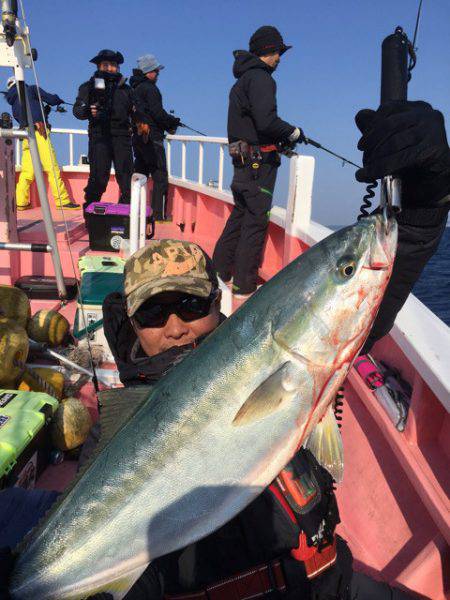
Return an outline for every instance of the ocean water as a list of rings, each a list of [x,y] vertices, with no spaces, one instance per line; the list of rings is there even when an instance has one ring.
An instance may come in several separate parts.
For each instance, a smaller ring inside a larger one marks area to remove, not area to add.
[[[450,227],[447,227],[442,238],[437,252],[430,260],[413,290],[413,293],[431,310],[450,327]]]

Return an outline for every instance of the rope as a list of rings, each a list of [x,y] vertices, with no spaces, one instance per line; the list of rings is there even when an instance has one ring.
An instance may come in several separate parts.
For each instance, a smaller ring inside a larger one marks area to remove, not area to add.
[[[52,166],[52,172],[55,182],[55,186],[58,190],[58,205],[64,224],[72,269],[76,283],[78,296],[81,309],[83,325],[86,330],[87,327],[87,321],[82,298],[80,285],[79,283],[70,241],[69,230],[65,214],[64,208],[61,202],[61,197],[59,189],[57,185],[57,180],[55,164],[53,153],[50,151],[50,158]],[[38,98],[46,134],[48,140],[50,132],[47,126],[42,98],[41,98],[39,82],[35,65],[31,50],[30,38],[29,33],[27,38],[29,46],[28,50],[31,57],[31,61],[34,78],[36,83]],[[87,334],[86,338],[93,375],[92,381],[96,392],[99,393],[98,381],[89,337]],[[23,0],[19,0],[23,22],[27,28],[27,22],[23,4]]]

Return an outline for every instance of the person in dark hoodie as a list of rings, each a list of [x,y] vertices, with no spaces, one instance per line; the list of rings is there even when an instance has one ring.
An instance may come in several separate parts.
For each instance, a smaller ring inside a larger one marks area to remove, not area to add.
[[[162,96],[156,84],[160,73],[164,66],[160,64],[154,55],[148,54],[139,58],[137,62],[138,68],[133,70],[133,75],[130,79],[130,84],[133,88],[136,100],[145,117],[145,121],[137,126],[133,139],[133,147],[135,156],[134,171],[148,176],[152,174],[153,186],[151,203],[155,220],[165,220],[168,188],[168,175],[164,143],[165,131],[174,134],[180,123],[180,119],[166,112],[163,107]]]
[[[41,106],[41,101],[50,107],[65,103],[57,94],[51,94],[35,85],[26,85],[31,114],[36,132],[36,140],[43,171],[47,174],[50,187],[57,207],[67,209],[77,209],[81,207],[71,200],[65,185],[62,179],[54,148],[50,138],[50,128],[46,115]],[[34,179],[34,170],[30,153],[28,140],[23,140],[22,145],[21,171],[16,188],[16,202],[18,210],[23,211],[31,208],[30,195],[30,189]],[[15,78],[11,76],[7,81],[7,91],[5,98],[12,108],[13,116],[22,129],[26,126],[25,115],[20,101]]]
[[[124,62],[123,54],[105,48],[89,61],[96,65],[97,69],[91,79],[80,86],[72,112],[77,119],[89,121],[89,158],[90,170],[88,183],[85,189],[85,207],[91,203],[100,201],[109,181],[111,167],[114,163],[116,177],[120,190],[119,202],[128,204],[130,200],[131,177],[133,173],[133,159],[131,139],[131,122],[135,109],[132,92],[119,70],[119,65]]]
[[[281,56],[292,47],[285,45],[282,36],[275,27],[263,26],[251,36],[248,51],[240,50],[234,52],[235,59],[233,73],[237,80],[232,88],[229,96],[228,129],[229,149],[234,168],[234,175],[231,187],[234,199],[234,208],[216,245],[213,257],[214,266],[222,280],[226,282],[233,280],[233,291],[237,296],[246,297],[256,290],[259,267],[265,240],[277,172],[280,163],[279,150],[281,145],[293,147],[304,139],[301,129],[282,120],[277,113],[276,84],[272,76],[280,61]]]

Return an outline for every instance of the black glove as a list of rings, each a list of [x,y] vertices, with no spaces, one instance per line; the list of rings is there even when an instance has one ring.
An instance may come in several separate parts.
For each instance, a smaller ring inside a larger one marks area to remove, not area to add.
[[[295,148],[296,144],[303,143],[307,143],[307,139],[304,134],[303,130],[299,127],[296,127],[292,133],[290,135],[286,142],[286,145],[293,149]]]
[[[444,200],[450,192],[450,151],[447,140],[443,115],[429,104],[423,101],[407,102],[409,101],[387,103],[379,107],[377,111],[366,109],[359,111],[355,118],[356,123],[362,134],[357,148],[363,151],[363,168],[356,172],[356,179],[361,182],[369,182],[387,175],[399,175],[402,180],[402,197],[404,206],[410,208],[427,208],[444,206],[450,199]]]
[[[13,569],[14,565],[14,558],[9,547],[5,548],[0,548],[0,600],[6,600],[10,597],[8,592],[9,584],[9,579]]]
[[[175,134],[177,129],[180,125],[181,121],[181,119],[176,117],[173,117],[170,129],[168,129],[168,133],[172,135],[174,135]]]

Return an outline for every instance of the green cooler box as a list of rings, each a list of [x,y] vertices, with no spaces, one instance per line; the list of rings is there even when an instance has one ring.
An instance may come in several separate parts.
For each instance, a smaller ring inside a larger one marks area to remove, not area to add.
[[[113,292],[118,292],[123,293],[124,278],[122,265],[121,273],[113,270],[99,271],[94,271],[84,270],[82,273],[80,291],[82,302],[79,297],[78,301],[73,330],[73,334],[75,338],[81,341],[85,340],[88,334],[91,344],[100,346],[103,348],[105,360],[113,362],[113,357],[103,332],[103,325],[102,304],[106,296]],[[83,319],[81,305],[83,305],[85,323]]]
[[[58,406],[58,401],[50,395],[43,393],[0,389],[0,488],[15,485],[29,489],[34,487],[37,479],[47,465],[52,446],[48,426]]]
[[[78,266],[81,276],[88,272],[123,273],[124,271],[125,259],[115,256],[107,256],[87,255],[80,258],[78,262]]]

